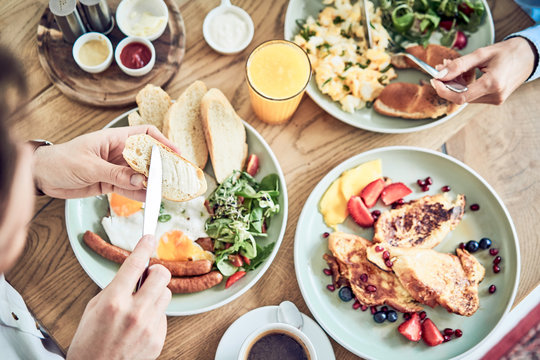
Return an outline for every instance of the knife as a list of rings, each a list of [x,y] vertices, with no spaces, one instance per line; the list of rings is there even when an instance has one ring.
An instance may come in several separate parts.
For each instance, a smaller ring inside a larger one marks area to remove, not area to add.
[[[373,42],[372,35],[370,27],[370,19],[367,7],[367,0],[363,0],[363,12],[364,18],[363,25],[366,36],[367,43],[369,49],[373,48]]]
[[[158,145],[153,145],[152,149],[147,186],[144,210],[143,231],[143,236],[149,234],[154,236],[156,230],[160,208],[162,197],[162,161]],[[139,290],[148,274],[148,268],[149,262],[148,260],[144,271],[139,280],[136,287],[136,291]]]

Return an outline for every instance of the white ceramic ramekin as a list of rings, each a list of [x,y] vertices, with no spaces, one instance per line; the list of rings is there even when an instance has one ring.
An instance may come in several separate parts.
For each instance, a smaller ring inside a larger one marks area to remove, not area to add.
[[[145,75],[151,71],[155,63],[156,56],[155,49],[151,41],[141,37],[126,37],[118,44],[115,50],[115,61],[122,71],[128,75],[132,76],[137,77]],[[125,46],[136,41],[145,45],[150,49],[151,53],[151,58],[149,62],[144,67],[137,69],[133,69],[126,66],[121,62],[120,54]]]
[[[162,0],[122,0],[117,8],[116,15],[116,22],[120,30],[127,36],[138,36],[137,34],[131,33],[129,23],[131,21],[130,16],[135,11],[139,13],[147,12],[155,16],[164,17],[166,20],[155,33],[145,36],[141,36],[150,41],[156,40],[158,38],[162,35],[166,28],[168,23],[169,13],[166,3]]]
[[[76,40],[72,48],[72,54],[75,61],[80,68],[85,71],[91,73],[99,73],[105,71],[110,65],[112,61],[113,55],[113,48],[110,40],[104,35],[100,33],[94,32],[90,32],[82,35]],[[98,65],[92,66],[86,65],[80,61],[79,57],[79,53],[81,48],[84,44],[91,40],[101,40],[106,42],[109,53],[107,57],[104,62]]]

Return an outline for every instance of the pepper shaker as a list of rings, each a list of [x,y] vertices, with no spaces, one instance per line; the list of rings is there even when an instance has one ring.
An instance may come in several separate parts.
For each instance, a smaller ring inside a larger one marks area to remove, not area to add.
[[[110,9],[108,5],[106,0],[79,0],[86,18],[87,24],[93,32],[94,31],[106,34],[110,33],[114,27],[114,20],[111,14]]]
[[[54,15],[56,22],[62,33],[65,40],[70,43],[74,43],[77,38],[87,32],[85,27],[76,8],[76,0],[49,0],[49,6],[50,10]]]

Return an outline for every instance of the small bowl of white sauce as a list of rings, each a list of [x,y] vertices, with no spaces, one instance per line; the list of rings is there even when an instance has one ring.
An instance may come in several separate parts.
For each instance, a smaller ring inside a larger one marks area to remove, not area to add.
[[[244,50],[252,41],[254,34],[254,24],[249,14],[240,7],[232,5],[229,0],[222,0],[221,5],[210,11],[205,18],[203,25],[203,35],[209,46],[217,52],[226,55],[236,54]]]
[[[161,36],[167,27],[169,14],[167,4],[162,0],[122,0],[118,6],[116,14],[116,21],[120,30],[127,36],[141,37],[151,41],[155,40]]]

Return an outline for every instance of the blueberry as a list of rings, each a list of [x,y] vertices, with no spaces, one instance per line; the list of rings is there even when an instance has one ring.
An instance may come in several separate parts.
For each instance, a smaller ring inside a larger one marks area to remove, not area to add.
[[[466,249],[471,253],[473,253],[477,251],[479,247],[479,243],[478,242],[474,240],[469,240],[466,245]]]
[[[350,287],[345,286],[340,289],[338,294],[340,299],[345,302],[347,302],[353,299],[354,296],[352,291]]]
[[[482,249],[488,249],[492,245],[492,241],[488,238],[485,237],[481,239],[479,243],[479,247]]]
[[[392,310],[391,310],[389,311],[388,311],[386,315],[387,315],[387,320],[391,322],[395,322],[398,318],[398,315],[396,311]]]
[[[386,313],[382,311],[379,311],[374,314],[374,321],[377,323],[382,323],[387,319],[387,315]]]

